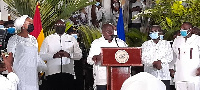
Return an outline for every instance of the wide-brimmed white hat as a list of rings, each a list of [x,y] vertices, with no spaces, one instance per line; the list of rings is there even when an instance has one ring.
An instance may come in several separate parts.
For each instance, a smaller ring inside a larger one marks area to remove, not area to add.
[[[122,90],[166,90],[166,87],[164,83],[160,80],[154,76],[146,72],[141,72],[137,74],[131,77],[130,77],[126,80],[125,81],[122,86],[121,89]]]

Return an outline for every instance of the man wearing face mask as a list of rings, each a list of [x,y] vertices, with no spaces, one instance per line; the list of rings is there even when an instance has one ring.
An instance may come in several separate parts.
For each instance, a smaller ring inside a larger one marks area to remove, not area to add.
[[[42,59],[47,61],[48,70],[45,73],[46,77],[47,75],[47,80],[44,84],[44,90],[74,90],[74,74],[75,76],[74,69],[74,60],[80,60],[82,56],[82,52],[80,48],[79,47],[77,40],[72,36],[68,34],[65,33],[65,22],[62,20],[57,20],[54,26],[56,33],[50,35],[45,38],[40,49],[40,54]]]
[[[17,30],[21,30],[19,33],[10,37],[7,46],[7,52],[11,53],[8,55],[12,55],[12,59],[14,60],[13,65],[13,69],[19,78],[19,83],[17,87],[17,90],[39,90],[38,81],[38,72],[46,67],[45,63],[43,62],[38,54],[38,44],[36,38],[33,36],[28,34],[34,30],[33,22],[32,18],[28,17],[28,15],[24,15],[20,17],[18,17],[15,21],[14,26],[15,26]]]
[[[192,34],[193,28],[192,24],[188,22],[184,22],[181,26],[181,28],[180,32],[181,36],[177,37],[174,41],[173,45],[172,46],[177,58],[176,59],[175,63],[176,67],[175,69],[176,71],[174,77],[175,84],[176,90],[200,90],[200,57],[199,59],[200,51],[200,39],[198,35]]]
[[[2,20],[0,20],[0,29],[4,28],[4,21]]]
[[[165,40],[160,40],[162,39],[160,35],[163,35],[161,34],[162,32],[161,27],[157,25],[153,25],[151,28],[149,36],[150,36],[151,40],[145,41],[142,45],[142,61],[144,65],[144,72],[147,72],[151,74],[161,80],[166,86],[166,90],[170,90],[170,78],[171,80],[169,69],[169,62],[171,62],[173,58],[173,54],[171,46],[169,42]]]
[[[67,34],[71,35],[72,36],[77,40],[78,37],[76,29],[75,31],[73,27],[71,27],[67,30]]]
[[[102,6],[100,2],[100,0],[95,0],[97,1],[95,5],[92,5],[91,14],[92,19],[92,23],[95,27],[99,27],[98,28],[102,26],[102,21],[104,17],[102,16],[106,14],[105,8],[103,7]]]
[[[6,45],[10,37],[14,35],[15,33],[14,21],[12,20],[8,20],[10,21],[6,21],[4,24],[5,28],[7,28],[7,33],[5,41],[6,43]]]

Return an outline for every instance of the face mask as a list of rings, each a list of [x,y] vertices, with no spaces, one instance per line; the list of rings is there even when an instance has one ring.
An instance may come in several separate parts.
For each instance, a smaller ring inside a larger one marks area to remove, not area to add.
[[[185,37],[191,32],[187,33],[188,30],[185,30],[181,29],[180,32],[181,36]]]
[[[164,35],[159,35],[161,41],[162,40],[164,39]]]
[[[76,40],[78,37],[78,35],[76,34],[71,34]]]
[[[35,25],[31,24],[29,26],[28,24],[28,29],[27,30],[29,33],[33,31],[34,30],[34,26]]]
[[[13,27],[9,27],[7,30],[8,33],[10,34],[14,34],[15,32],[15,28]]]
[[[56,33],[59,34],[63,34],[65,31],[65,26],[57,26],[56,29]]]
[[[160,32],[154,32],[149,35],[151,38],[152,39],[157,39],[159,37],[158,34]]]
[[[5,27],[2,25],[0,25],[0,29],[3,28]]]
[[[99,6],[100,4],[100,2],[96,2],[95,6]]]

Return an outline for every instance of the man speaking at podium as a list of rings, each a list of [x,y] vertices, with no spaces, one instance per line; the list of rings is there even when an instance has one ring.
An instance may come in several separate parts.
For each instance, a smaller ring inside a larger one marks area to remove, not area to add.
[[[88,57],[87,58],[87,63],[91,65],[93,65],[93,69],[94,83],[94,90],[107,90],[107,75],[106,66],[101,66],[99,63],[101,59],[101,47],[127,47],[128,45],[122,40],[118,38],[112,36],[114,36],[114,30],[113,25],[109,24],[104,24],[102,27],[102,37],[101,37],[98,39],[96,39],[92,42]]]

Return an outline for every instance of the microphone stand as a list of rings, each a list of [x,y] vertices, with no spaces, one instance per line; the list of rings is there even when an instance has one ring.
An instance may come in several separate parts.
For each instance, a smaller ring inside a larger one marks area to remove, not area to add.
[[[112,38],[114,38],[117,45],[119,47],[118,43],[117,42],[117,38],[116,40],[117,36],[117,35],[112,35]]]

